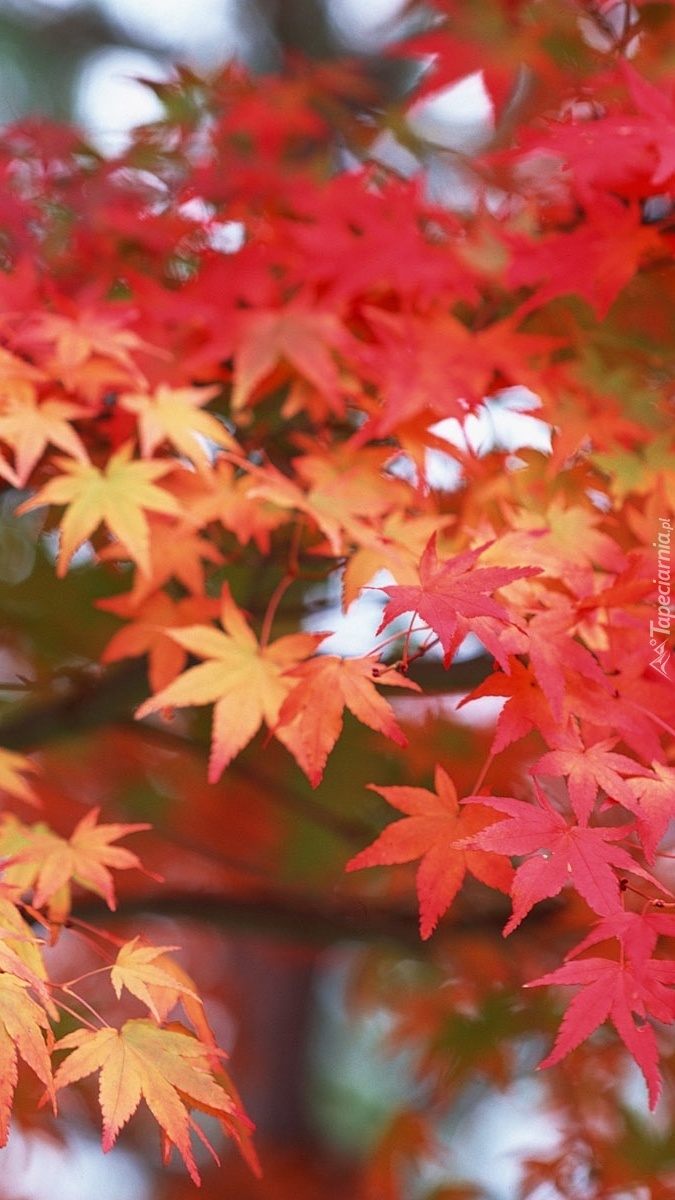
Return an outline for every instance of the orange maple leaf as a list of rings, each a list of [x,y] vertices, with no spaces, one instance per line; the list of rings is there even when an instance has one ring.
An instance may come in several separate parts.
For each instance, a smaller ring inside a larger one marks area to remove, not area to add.
[[[5,881],[24,890],[33,889],[33,903],[38,909],[47,904],[50,921],[62,924],[71,908],[71,884],[76,883],[101,896],[113,911],[117,905],[112,877],[109,868],[145,870],[138,856],[128,849],[109,845],[113,841],[127,834],[148,829],[148,824],[96,824],[99,808],[92,808],[80,819],[69,840],[62,838],[42,823],[27,827],[9,814],[5,815],[0,834],[0,853],[9,860],[4,871]]]
[[[345,543],[367,541],[371,538],[374,524],[410,501],[412,494],[408,484],[385,473],[384,466],[390,455],[389,449],[382,450],[378,447],[360,451],[358,455],[345,451],[331,457],[324,453],[310,453],[294,458],[292,464],[298,483],[290,479],[271,464],[255,468],[249,467],[258,481],[249,493],[252,498],[268,500],[282,508],[292,508],[305,513],[327,538],[332,553],[337,556],[345,552]]]
[[[124,324],[134,315],[128,311],[115,313],[108,307],[105,312],[98,312],[90,306],[78,308],[74,305],[73,317],[60,313],[40,313],[35,315],[30,324],[21,334],[22,344],[33,350],[49,345],[53,347],[52,354],[46,365],[50,373],[61,379],[66,388],[74,389],[79,386],[79,373],[94,360],[106,360],[123,368],[127,380],[141,386],[145,378],[131,356],[131,352],[143,350],[163,354],[155,348],[150,346]]]
[[[246,1119],[231,1096],[213,1076],[207,1048],[199,1041],[181,1029],[160,1027],[147,1018],[127,1020],[121,1029],[105,1028],[95,1031],[80,1029],[59,1040],[56,1049],[73,1051],[60,1065],[54,1077],[56,1091],[100,1070],[99,1097],[103,1121],[103,1149],[107,1152],[112,1148],[120,1131],[144,1099],[170,1144],[177,1148],[195,1184],[199,1185],[200,1179],[190,1143],[190,1129],[197,1128],[188,1111],[189,1106],[233,1122]]]
[[[137,573],[132,590],[129,594],[129,603],[137,607],[154,595],[167,581],[178,580],[188,592],[204,597],[205,585],[204,563],[221,564],[224,558],[213,542],[203,535],[191,520],[178,521],[171,515],[149,512],[145,518],[147,525],[149,545],[149,569],[146,574]],[[128,548],[122,542],[115,542],[101,549],[99,555],[101,561],[119,561],[132,557]],[[174,477],[167,484],[167,490],[175,496]],[[177,500],[180,505],[183,499],[178,495]]]
[[[220,455],[210,472],[200,474],[183,471],[171,479],[172,491],[190,514],[202,527],[216,520],[234,534],[242,547],[253,539],[263,554],[269,554],[271,542],[270,534],[290,519],[288,511],[262,499],[255,494],[256,480],[248,472],[237,474],[233,465]]]
[[[283,701],[293,685],[291,680],[283,674],[309,656],[321,640],[321,636],[301,633],[285,636],[266,646],[261,646],[226,587],[223,592],[221,615],[222,631],[208,625],[195,625],[181,630],[173,629],[166,632],[189,652],[206,660],[188,670],[141,705],[135,716],[140,718],[166,708],[199,705],[215,702],[209,775],[210,782],[217,781],[225,767],[253,737],[264,721],[271,729],[275,728]]]
[[[382,671],[376,676],[376,662],[371,658],[341,658],[331,655],[322,655],[302,663],[286,674],[296,684],[283,703],[274,733],[289,749],[314,787],[320,782],[327,759],[341,733],[343,708],[347,707],[361,722],[390,738],[402,747],[408,743],[398,725],[389,703],[376,690],[375,683],[406,687],[418,691],[420,687],[394,670]]]
[[[109,641],[100,659],[105,663],[146,654],[149,656],[149,678],[152,689],[156,692],[169,684],[184,668],[188,652],[171,636],[170,629],[182,626],[193,626],[199,620],[216,616],[220,608],[218,601],[204,596],[186,596],[179,600],[172,599],[163,592],[157,592],[138,603],[132,593],[106,598],[97,602],[98,607],[130,619]]]
[[[331,408],[340,415],[345,408],[339,389],[339,371],[330,347],[341,348],[348,340],[349,335],[335,314],[296,304],[285,309],[262,309],[238,315],[235,326],[235,385],[232,397],[232,410],[237,413],[248,403],[257,386],[271,374],[281,361],[289,364],[316,387],[326,398]]]
[[[158,511],[174,515],[182,514],[176,497],[151,482],[171,469],[170,461],[131,461],[132,447],[128,443],[113,454],[103,470],[88,462],[80,462],[58,456],[54,460],[63,473],[51,480],[33,497],[16,510],[21,513],[49,504],[68,506],[60,522],[61,536],[56,575],[63,577],[74,554],[101,522],[105,522],[110,530],[126,547],[130,556],[146,575],[150,569],[150,542],[146,510]]]
[[[405,818],[385,828],[373,844],[352,858],[346,865],[347,871],[373,866],[407,862],[421,857],[417,875],[417,886],[420,908],[420,929],[423,940],[431,935],[441,915],[447,911],[461,887],[467,870],[485,884],[508,893],[513,877],[513,870],[507,858],[500,854],[470,849],[456,845],[458,841],[471,837],[500,818],[480,803],[481,797],[469,797],[476,803],[461,809],[454,784],[443,768],[437,765],[435,773],[435,792],[416,787],[400,786],[382,788],[368,785],[394,807],[407,814]]]

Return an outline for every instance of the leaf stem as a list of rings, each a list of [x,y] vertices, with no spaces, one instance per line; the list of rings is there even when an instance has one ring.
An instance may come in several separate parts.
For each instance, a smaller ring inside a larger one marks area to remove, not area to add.
[[[482,768],[477,778],[470,794],[476,796],[479,792],[479,790],[482,785],[494,758],[493,752],[490,752],[484,763]]]
[[[286,591],[297,578],[299,574],[298,552],[301,529],[300,524],[296,523],[292,535],[291,543],[289,549],[289,559],[286,573],[275,588],[266,610],[261,629],[260,640],[261,649],[266,647],[269,641],[271,629],[278,606]]]

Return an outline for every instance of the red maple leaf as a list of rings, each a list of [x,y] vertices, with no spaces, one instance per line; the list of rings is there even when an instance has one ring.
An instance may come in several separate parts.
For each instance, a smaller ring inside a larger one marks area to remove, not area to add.
[[[646,778],[635,777],[626,781],[628,796],[621,799],[621,803],[636,815],[640,837],[648,861],[653,864],[658,844],[675,814],[675,769],[653,761],[652,766],[652,773],[645,772]],[[633,762],[632,774],[636,775],[639,770],[639,765]]]
[[[555,748],[546,753],[529,769],[535,775],[567,776],[568,790],[573,809],[580,823],[586,824],[593,809],[599,788],[603,788],[607,795],[631,808],[633,804],[634,793],[622,776],[640,774],[649,775],[648,771],[626,755],[614,753],[612,749],[619,738],[607,738],[585,747],[575,726],[570,726],[566,732],[558,738]]]
[[[675,1018],[675,993],[666,986],[675,983],[675,962],[651,959],[638,965],[627,959],[620,961],[597,957],[587,959],[571,961],[526,985],[530,987],[546,985],[581,985],[586,989],[575,996],[565,1014],[553,1050],[541,1063],[539,1067],[553,1066],[584,1041],[607,1019],[611,1021],[625,1045],[641,1069],[648,1087],[650,1108],[655,1108],[661,1088],[656,1039],[653,1028],[645,1018],[650,1015],[663,1022],[672,1023]]]
[[[508,274],[509,281],[514,287],[535,285],[536,291],[520,310],[521,315],[544,304],[555,297],[571,293],[583,296],[595,310],[599,320],[604,317],[617,295],[633,278],[643,257],[664,250],[659,231],[644,225],[637,204],[628,207],[610,195],[602,195],[589,210],[586,224],[569,231],[557,232],[533,242],[519,235],[514,244],[514,258]],[[616,255],[617,243],[621,244],[622,254]],[[585,266],[583,273],[579,270],[581,261]]]
[[[416,613],[438,636],[444,652],[444,664],[448,666],[457,647],[468,632],[474,632],[508,672],[508,661],[495,631],[494,622],[509,623],[510,617],[505,605],[491,598],[490,593],[514,580],[539,573],[538,567],[490,567],[474,569],[474,565],[485,546],[464,552],[445,562],[438,560],[435,535],[429,542],[420,561],[420,586],[392,585],[381,588],[390,598],[384,611],[378,634],[395,618],[406,612]]]
[[[577,615],[572,604],[565,597],[556,597],[555,604],[551,609],[538,612],[531,618],[522,637],[516,632],[510,648],[518,652],[527,652],[536,678],[549,703],[552,712],[558,721],[562,720],[566,688],[566,672],[568,677],[567,688],[569,693],[569,671],[610,691],[610,685],[596,659],[584,645],[574,637]]]
[[[652,955],[659,936],[675,937],[675,915],[660,910],[633,911],[626,909],[620,909],[613,913],[601,918],[584,938],[565,956],[566,960],[577,957],[590,947],[613,938],[619,941],[623,952],[629,956],[634,965],[646,962]]]
[[[417,872],[417,886],[420,908],[420,929],[423,940],[430,936],[440,916],[447,911],[458,892],[468,871],[481,881],[507,893],[513,874],[511,865],[503,855],[458,845],[461,840],[467,841],[493,821],[492,815],[478,797],[470,797],[476,806],[461,810],[454,784],[442,767],[437,766],[435,773],[436,793],[419,787],[398,786],[381,788],[369,785],[393,806],[406,814],[405,818],[385,828],[376,841],[349,861],[346,866],[347,871],[372,866],[408,862],[419,857],[421,862]]]
[[[570,882],[597,914],[608,915],[620,908],[620,886],[614,867],[639,875],[661,888],[656,880],[636,864],[625,848],[610,844],[620,840],[633,830],[632,824],[615,827],[591,827],[570,822],[554,808],[535,781],[538,804],[514,799],[483,797],[480,802],[506,814],[508,819],[481,831],[470,840],[473,847],[509,855],[528,856],[516,871],[511,889],[513,912],[503,931],[505,936],[512,932],[538,901],[556,896]],[[472,803],[474,798],[468,798],[464,803]]]

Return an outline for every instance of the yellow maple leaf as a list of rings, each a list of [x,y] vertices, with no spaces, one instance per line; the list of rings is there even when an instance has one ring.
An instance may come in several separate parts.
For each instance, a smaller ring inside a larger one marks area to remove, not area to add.
[[[209,775],[210,782],[215,782],[227,765],[252,738],[264,721],[270,728],[274,727],[282,704],[293,683],[283,673],[308,657],[320,642],[322,636],[300,633],[283,637],[266,646],[262,647],[226,588],[223,593],[221,616],[222,631],[210,625],[196,625],[182,629],[171,629],[166,632],[188,651],[206,661],[188,669],[171,683],[142,704],[135,715],[140,718],[166,708],[199,705],[215,702]]]
[[[0,747],[0,792],[3,791],[16,798],[35,806],[39,806],[39,801],[29,782],[23,777],[27,774],[36,773],[38,769],[37,765],[24,755]]]
[[[80,438],[70,422],[74,419],[89,415],[88,410],[72,402],[50,397],[40,402],[33,384],[25,383],[19,391],[7,396],[0,394],[0,440],[6,443],[14,453],[14,469],[19,487],[23,487],[48,444],[53,444],[75,459],[86,463],[88,455]]]
[[[237,443],[221,422],[212,414],[201,411],[201,407],[220,392],[221,386],[173,388],[161,383],[154,392],[128,392],[121,395],[118,401],[120,407],[137,415],[139,444],[143,458],[152,457],[158,445],[167,440],[182,454],[197,466],[209,468],[212,462],[200,439],[207,439],[219,446],[237,449]]]
[[[161,1028],[147,1018],[127,1020],[121,1029],[107,1028],[96,1031],[80,1029],[57,1042],[57,1049],[73,1051],[57,1069],[53,1082],[58,1090],[100,1070],[99,1097],[103,1121],[103,1148],[106,1152],[112,1148],[120,1131],[144,1099],[170,1144],[177,1148],[194,1182],[199,1185],[200,1179],[190,1144],[190,1129],[197,1128],[188,1110],[188,1105],[232,1123],[247,1120],[234,1100],[212,1074],[207,1047],[182,1029]]]
[[[205,589],[204,562],[220,564],[224,558],[212,541],[203,536],[192,520],[178,521],[172,516],[149,513],[146,518],[149,535],[149,571],[136,576],[130,598],[136,606],[155,595],[169,580],[178,580],[188,592],[203,596]],[[130,552],[122,542],[115,542],[101,549],[99,556],[102,561],[126,559],[131,557]],[[171,484],[171,494],[175,492],[173,478]]]
[[[50,1015],[57,1016],[57,1010],[53,1006],[47,987],[47,971],[43,957],[43,940],[37,937],[15,902],[16,890],[2,882],[0,895],[0,967],[23,980],[31,986]]]
[[[18,1078],[18,1060],[19,1056],[29,1065],[46,1088],[55,1112],[55,1092],[52,1077],[50,1058],[44,1034],[50,1029],[45,1010],[29,995],[28,982],[4,971],[0,975],[0,1146],[4,1146],[8,1138],[12,1102]]]
[[[125,444],[110,458],[103,471],[89,462],[82,462],[57,456],[55,462],[63,473],[51,480],[32,498],[17,509],[18,514],[49,504],[67,506],[61,521],[61,538],[57,566],[57,576],[63,577],[74,554],[101,522],[105,522],[110,530],[127,548],[129,555],[146,575],[150,569],[150,539],[145,510],[157,511],[175,515],[181,515],[180,505],[173,495],[151,482],[168,471],[172,465],[169,461],[131,461],[132,449],[130,444]]]
[[[143,943],[138,935],[132,941],[123,944],[118,953],[116,961],[111,970],[111,981],[118,999],[125,988],[144,1003],[157,1021],[162,1021],[176,1004],[182,994],[188,994],[194,1001],[199,999],[195,991],[184,982],[170,968],[169,962],[164,956],[180,947],[174,946],[159,947]]]

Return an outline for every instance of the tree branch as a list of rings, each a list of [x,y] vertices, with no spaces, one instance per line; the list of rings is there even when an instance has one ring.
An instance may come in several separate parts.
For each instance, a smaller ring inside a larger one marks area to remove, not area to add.
[[[48,697],[21,705],[14,705],[0,721],[0,746],[17,751],[29,751],[38,748],[48,742],[103,726],[126,721],[148,694],[146,658],[135,658],[94,673],[85,671],[70,676],[64,683],[64,689]],[[408,675],[429,694],[449,694],[470,691],[492,673],[492,658],[486,653],[473,658],[456,662],[446,669],[439,660],[428,661],[423,659],[413,664]]]
[[[144,915],[202,922],[236,932],[256,933],[301,945],[327,946],[344,939],[362,942],[392,942],[424,957],[430,944],[421,941],[417,908],[385,905],[380,901],[336,893],[322,896],[262,886],[253,888],[246,895],[197,893],[175,889],[162,890],[143,896],[120,897],[114,916],[102,908],[100,899],[93,895],[83,895],[73,905],[72,918],[100,924],[126,920]],[[493,935],[502,943],[502,930],[508,915],[508,903],[497,898],[496,907],[479,911],[459,911],[442,921],[432,942],[436,948],[440,941],[484,933]],[[530,917],[531,927],[536,931],[542,923],[547,925],[558,905],[551,902],[541,905]]]

